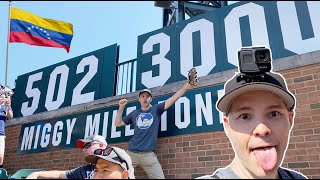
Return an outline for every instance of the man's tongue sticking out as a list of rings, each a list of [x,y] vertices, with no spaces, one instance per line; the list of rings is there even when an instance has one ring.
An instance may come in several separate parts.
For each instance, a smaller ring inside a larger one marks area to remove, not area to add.
[[[270,170],[274,169],[277,163],[277,152],[275,148],[276,147],[265,147],[261,148],[257,148],[253,150],[253,154],[254,153],[259,165],[266,171],[270,171]]]

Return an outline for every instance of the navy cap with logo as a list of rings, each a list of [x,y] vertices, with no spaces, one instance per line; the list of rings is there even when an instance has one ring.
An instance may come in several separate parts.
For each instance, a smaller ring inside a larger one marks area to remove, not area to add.
[[[244,73],[239,73],[235,75],[225,84],[224,91],[224,95],[218,100],[216,105],[219,110],[224,113],[228,113],[232,103],[235,98],[244,93],[252,91],[261,90],[272,92],[282,98],[286,105],[289,110],[293,110],[295,106],[295,98],[289,90],[288,91],[287,85],[282,75],[274,72],[265,72],[262,77],[259,81],[246,81],[244,77],[243,79]]]
[[[139,94],[139,98],[141,94],[145,92],[149,93],[152,98],[152,94],[151,91],[147,89],[144,89],[140,91]]]

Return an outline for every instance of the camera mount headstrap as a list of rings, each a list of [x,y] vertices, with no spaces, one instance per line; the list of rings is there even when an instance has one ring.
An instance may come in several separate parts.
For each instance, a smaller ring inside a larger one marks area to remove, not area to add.
[[[247,83],[254,82],[263,82],[265,81],[265,77],[266,73],[254,74],[249,74],[239,73],[239,74],[236,79],[238,83],[239,82],[243,80]]]

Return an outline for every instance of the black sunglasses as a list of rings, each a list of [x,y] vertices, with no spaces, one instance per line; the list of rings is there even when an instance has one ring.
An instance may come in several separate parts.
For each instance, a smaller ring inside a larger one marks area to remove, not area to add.
[[[109,154],[113,151],[117,156],[120,161],[121,164],[124,163],[126,164],[126,170],[129,170],[129,167],[127,161],[119,155],[115,149],[111,147],[107,147],[106,149],[96,149],[94,152],[95,155],[101,155],[106,156],[111,155]]]

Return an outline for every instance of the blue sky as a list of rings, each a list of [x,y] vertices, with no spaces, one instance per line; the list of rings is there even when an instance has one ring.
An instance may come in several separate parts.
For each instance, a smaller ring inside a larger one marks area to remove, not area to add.
[[[81,1],[77,2],[65,1],[42,2],[30,1],[12,1],[12,6],[32,13],[44,18],[48,18],[68,22],[73,24],[73,29],[74,33],[69,54],[62,48],[58,48],[35,46],[22,43],[9,43],[9,52],[8,85],[13,89],[15,79],[20,75],[58,63],[101,48],[117,43],[120,47],[119,62],[122,62],[136,58],[137,50],[137,36],[162,28],[162,9],[154,6],[154,1],[148,1],[144,2],[140,1],[132,2],[121,1],[117,2],[107,1],[100,1],[91,2]],[[8,1],[0,1],[0,8],[0,84],[5,84],[5,75],[6,53],[8,26]]]

